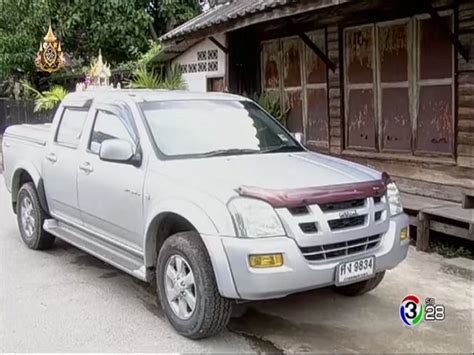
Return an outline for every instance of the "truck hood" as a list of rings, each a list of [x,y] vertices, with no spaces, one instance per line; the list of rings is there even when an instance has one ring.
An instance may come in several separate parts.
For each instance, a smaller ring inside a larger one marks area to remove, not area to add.
[[[352,162],[320,154],[308,152],[300,153],[283,153],[244,155],[196,159],[174,160],[167,161],[166,174],[174,180],[182,182],[187,185],[192,184],[195,188],[214,196],[225,203],[231,197],[236,195],[236,189],[242,186],[249,186],[270,189],[289,189],[335,185],[376,180],[381,178],[381,173],[374,170]]]

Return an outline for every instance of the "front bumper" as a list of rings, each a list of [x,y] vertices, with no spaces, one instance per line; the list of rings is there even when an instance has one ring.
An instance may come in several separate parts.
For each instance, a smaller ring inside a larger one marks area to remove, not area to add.
[[[283,297],[290,294],[307,290],[329,286],[335,284],[335,273],[337,265],[343,261],[357,260],[366,256],[375,256],[375,271],[380,272],[393,268],[406,258],[410,239],[400,241],[399,237],[401,228],[408,227],[408,217],[403,214],[391,218],[388,231],[384,234],[381,244],[376,248],[369,251],[332,260],[317,262],[310,262],[305,259],[294,239],[286,237],[247,239],[228,237],[202,236],[208,248],[214,268],[219,289],[222,295],[226,297],[248,300],[259,300]],[[251,268],[248,264],[248,254],[270,254],[273,253],[283,253],[284,265],[276,268],[259,269]]]

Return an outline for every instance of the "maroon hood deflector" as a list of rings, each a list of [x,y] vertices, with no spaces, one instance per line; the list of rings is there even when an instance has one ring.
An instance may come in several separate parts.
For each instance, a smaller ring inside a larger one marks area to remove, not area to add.
[[[242,196],[256,198],[267,202],[275,208],[288,208],[314,204],[335,203],[356,199],[361,199],[371,197],[380,197],[384,195],[386,191],[386,183],[380,179],[373,181],[335,185],[319,187],[314,187],[291,189],[282,190],[278,189],[267,189],[249,186],[242,186],[236,191]]]

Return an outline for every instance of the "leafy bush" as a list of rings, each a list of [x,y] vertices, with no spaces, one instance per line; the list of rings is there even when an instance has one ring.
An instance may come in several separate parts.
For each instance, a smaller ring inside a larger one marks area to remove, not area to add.
[[[153,61],[156,57],[161,51],[161,45],[158,43],[153,41],[149,41],[150,47],[147,52],[141,55],[137,62],[137,67],[145,66],[146,67],[150,66],[153,62]]]
[[[263,92],[260,96],[256,97],[255,101],[266,111],[269,113],[283,125],[286,125],[287,117],[289,110],[283,110],[281,103],[280,95],[273,93],[267,92]]]
[[[147,69],[145,66],[141,66],[134,71],[133,78],[128,85],[129,88],[147,89],[159,89],[178,90],[182,90],[186,89],[186,85],[182,78],[181,72],[177,66],[172,67],[164,74],[157,74],[152,70]]]
[[[145,67],[141,67],[136,69],[133,74],[133,78],[128,85],[129,88],[138,88],[142,89],[145,88],[152,89],[156,89],[160,88],[160,78],[153,71],[149,70]]]
[[[175,90],[185,90],[186,88],[186,83],[184,82],[180,68],[176,65],[169,67],[167,71],[166,70],[165,78],[163,81],[163,87],[164,89]]]
[[[46,91],[40,92],[32,87],[27,82],[23,82],[23,87],[27,90],[33,93],[35,99],[35,103],[34,112],[41,112],[53,110],[64,98],[68,92],[64,88],[58,85],[54,86],[50,89]]]

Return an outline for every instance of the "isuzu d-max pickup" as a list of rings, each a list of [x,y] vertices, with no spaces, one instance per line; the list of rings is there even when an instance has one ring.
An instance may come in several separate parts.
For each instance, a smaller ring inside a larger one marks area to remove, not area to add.
[[[330,286],[340,293],[351,296],[362,294],[375,288],[381,281],[386,270],[393,268],[406,257],[408,246],[408,218],[403,212],[398,188],[388,175],[351,162],[312,152],[252,100],[228,94],[202,94],[185,92],[108,90],[69,93],[57,110],[52,124],[11,126],[6,130],[3,140],[4,176],[24,243],[31,249],[49,249],[58,237],[144,281],[156,283],[160,302],[169,321],[180,334],[195,339],[212,335],[227,325],[235,301],[272,299],[307,290]]]

